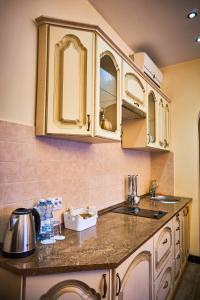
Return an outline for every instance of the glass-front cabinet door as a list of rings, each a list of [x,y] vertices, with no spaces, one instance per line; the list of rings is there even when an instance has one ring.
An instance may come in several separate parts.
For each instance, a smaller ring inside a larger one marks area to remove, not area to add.
[[[121,57],[108,45],[99,37],[97,37],[97,42],[96,49],[97,53],[96,62],[96,94],[95,117],[95,135],[100,137],[104,137],[115,140],[120,140],[121,132],[121,92],[121,80],[120,76],[121,68]]]
[[[169,111],[169,103],[164,99],[160,97],[158,107],[159,105],[158,112],[158,131],[159,147],[162,149],[169,150],[169,140],[170,130]]]
[[[149,89],[147,103],[148,103],[147,122],[147,142],[149,146],[155,146],[157,143],[157,129],[156,131],[157,125],[157,105],[156,92],[151,89]]]

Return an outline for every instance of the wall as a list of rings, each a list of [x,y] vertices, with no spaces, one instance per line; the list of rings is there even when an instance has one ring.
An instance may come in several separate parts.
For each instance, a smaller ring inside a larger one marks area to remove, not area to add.
[[[128,55],[131,51],[112,28],[108,24],[98,12],[89,4],[87,0],[61,0],[57,1],[53,0],[0,0],[0,27],[4,29],[0,31],[0,57],[5,59],[1,59],[0,88],[0,119],[25,124],[34,125],[35,97],[36,75],[37,43],[37,29],[34,23],[34,19],[42,15],[79,22],[89,23],[98,25],[115,41],[117,45],[123,49]]]
[[[151,174],[150,153],[127,150],[122,151],[120,143],[98,144],[92,145],[42,137],[36,138],[34,132],[34,127],[12,123],[10,122],[0,121],[0,237],[2,234],[11,212],[18,207],[32,207],[39,198],[46,197],[63,196],[63,207],[80,207],[83,205],[93,204],[99,209],[121,202],[125,200],[125,186],[124,181],[128,174],[132,173],[139,174],[139,194],[144,194],[148,189]]]
[[[181,195],[193,197],[191,225],[191,254],[200,255],[200,240],[199,219],[200,215],[199,192],[199,152],[198,129],[198,121],[200,109],[200,59],[195,60],[163,68],[164,76],[164,85],[163,87],[167,94],[173,99],[172,106],[172,146],[174,153],[174,186],[176,195]]]

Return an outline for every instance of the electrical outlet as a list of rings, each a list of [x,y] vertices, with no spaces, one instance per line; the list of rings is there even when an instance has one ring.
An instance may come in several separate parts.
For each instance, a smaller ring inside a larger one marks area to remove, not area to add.
[[[60,196],[58,197],[56,197],[52,199],[53,204],[53,208],[54,212],[56,210],[61,210],[62,208],[62,197]]]

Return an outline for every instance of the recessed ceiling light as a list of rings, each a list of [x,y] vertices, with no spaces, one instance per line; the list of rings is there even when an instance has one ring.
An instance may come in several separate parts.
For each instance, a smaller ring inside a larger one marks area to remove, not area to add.
[[[191,11],[187,14],[187,18],[189,19],[193,19],[197,16],[198,12],[198,11],[199,10],[195,9]]]
[[[195,41],[198,43],[200,43],[200,35],[196,37]]]

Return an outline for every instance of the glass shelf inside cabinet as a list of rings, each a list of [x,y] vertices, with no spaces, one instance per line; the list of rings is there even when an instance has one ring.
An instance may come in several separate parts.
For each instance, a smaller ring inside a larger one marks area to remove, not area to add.
[[[100,65],[100,106],[99,110],[100,118],[100,126],[102,129],[110,131],[115,132],[117,128],[117,71],[114,63],[111,57],[111,56],[106,54],[101,58]]]

